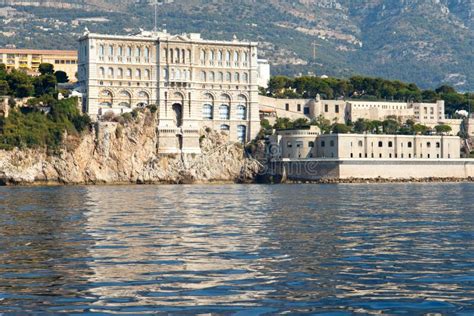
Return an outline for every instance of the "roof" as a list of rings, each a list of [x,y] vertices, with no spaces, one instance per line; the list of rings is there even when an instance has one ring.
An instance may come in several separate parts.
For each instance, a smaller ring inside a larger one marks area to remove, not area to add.
[[[0,53],[15,54],[26,54],[47,55],[61,55],[76,56],[78,55],[77,51],[73,50],[47,50],[25,49],[14,49],[0,48]]]

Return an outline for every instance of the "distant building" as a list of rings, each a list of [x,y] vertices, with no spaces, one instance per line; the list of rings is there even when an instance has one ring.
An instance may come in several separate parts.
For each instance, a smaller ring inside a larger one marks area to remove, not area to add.
[[[77,69],[77,51],[59,50],[43,50],[21,49],[14,49],[0,48],[0,62],[6,65],[7,69],[23,69],[27,71],[31,71],[34,74],[38,74],[38,68],[41,63],[48,63],[54,66],[55,71],[64,71],[68,76],[70,81],[77,81],[76,77]]]
[[[278,146],[278,150],[272,150],[273,153],[277,153],[273,158],[280,159],[287,158],[294,159],[317,158],[354,159],[459,159],[461,152],[461,139],[456,136],[387,135],[381,134],[325,134],[321,135],[319,129],[312,125],[310,129],[290,130],[285,130],[279,131],[273,136],[272,140],[274,146]]]
[[[117,114],[129,112],[138,107],[156,104],[159,112],[159,122],[157,128],[159,139],[158,151],[162,153],[200,153],[199,139],[201,128],[209,127],[229,134],[231,141],[247,142],[254,138],[260,130],[258,99],[258,78],[257,43],[240,41],[235,38],[231,41],[218,41],[202,39],[199,33],[172,35],[165,32],[142,32],[138,34],[121,36],[85,33],[79,40],[79,83],[83,99],[83,110],[93,118],[97,118],[109,111]]]
[[[8,117],[9,113],[9,101],[8,97],[4,96],[0,96],[0,117]]]
[[[257,60],[258,68],[258,86],[260,87],[267,88],[268,86],[269,81],[271,77],[270,66],[268,60],[263,59],[259,59]]]

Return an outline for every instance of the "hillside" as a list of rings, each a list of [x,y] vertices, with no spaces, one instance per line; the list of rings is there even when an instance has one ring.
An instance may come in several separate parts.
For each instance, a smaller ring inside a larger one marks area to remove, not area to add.
[[[326,74],[332,76],[346,77],[355,74],[369,75],[414,82],[423,88],[432,88],[445,84],[454,85],[459,91],[474,90],[474,59],[472,51],[474,44],[474,2],[470,0],[395,0],[391,1],[373,0],[368,1],[332,0],[243,0],[239,1],[191,0],[184,1],[162,0],[158,10],[160,27],[176,33],[187,32],[202,32],[206,38],[230,39],[234,33],[240,38],[259,41],[261,55],[269,59],[273,65],[273,73],[292,75],[300,73]],[[0,45],[16,43],[18,47],[75,48],[75,39],[86,26],[92,31],[114,33],[128,33],[140,28],[153,28],[153,10],[145,0],[111,1],[86,0],[76,1],[30,1],[40,6],[28,6],[28,1],[22,0],[22,6],[16,6],[21,22],[4,20],[3,34],[0,38]],[[64,8],[64,3],[81,3],[82,7],[58,10],[52,9],[51,5]],[[3,0],[11,5],[21,1]]]

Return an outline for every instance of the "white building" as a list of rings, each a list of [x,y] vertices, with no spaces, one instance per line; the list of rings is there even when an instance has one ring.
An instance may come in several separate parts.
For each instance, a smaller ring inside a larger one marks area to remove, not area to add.
[[[271,77],[270,66],[268,60],[264,59],[259,59],[257,60],[258,68],[258,86],[266,89],[268,86],[269,81]]]
[[[85,33],[79,40],[79,64],[78,75],[83,97],[83,110],[94,119],[110,111],[119,114],[131,111],[135,108],[153,104],[157,104],[159,123],[157,127],[159,138],[159,153],[200,153],[199,140],[201,128],[208,127],[228,132],[231,140],[245,142],[254,138],[259,131],[258,80],[257,43],[237,41],[217,41],[205,40],[198,34],[171,35],[165,32],[143,32],[139,34],[122,36]]]

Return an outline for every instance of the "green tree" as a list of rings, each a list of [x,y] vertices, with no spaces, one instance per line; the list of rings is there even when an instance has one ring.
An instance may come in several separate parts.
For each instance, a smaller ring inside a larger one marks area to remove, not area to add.
[[[69,82],[69,79],[67,73],[63,71],[56,71],[54,74],[58,83],[65,83]]]
[[[0,80],[0,96],[4,96],[8,95],[9,91],[9,86],[7,81],[5,80]]]
[[[310,124],[318,126],[320,129],[322,134],[329,134],[331,131],[331,124],[330,120],[326,119],[323,115],[321,115],[317,118],[312,120]]]
[[[332,132],[336,134],[346,134],[351,132],[351,128],[345,124],[337,123],[335,124],[334,124],[332,128]]]
[[[54,66],[52,64],[48,63],[41,63],[38,69],[42,76],[43,75],[48,75],[46,74],[53,75],[54,73]]]
[[[304,128],[309,126],[310,125],[308,119],[304,118],[297,118],[293,123],[293,128]]]
[[[400,127],[400,125],[396,120],[390,119],[386,119],[388,120],[384,120],[382,124],[383,128],[383,132],[386,134],[396,134],[398,131]]]
[[[424,125],[420,124],[415,124],[413,127],[413,132],[416,134],[420,134],[424,135],[428,134],[431,130],[430,128]]]
[[[46,94],[52,94],[57,91],[56,90],[57,81],[55,76],[50,74],[46,74],[35,78],[34,81],[35,94],[36,96],[40,96]]]
[[[434,90],[436,91],[435,92],[439,94],[456,93],[456,90],[452,87],[447,85],[443,85]]]
[[[446,134],[451,132],[452,130],[452,128],[448,125],[444,124],[440,124],[440,125],[435,126],[436,133],[439,134]]]

